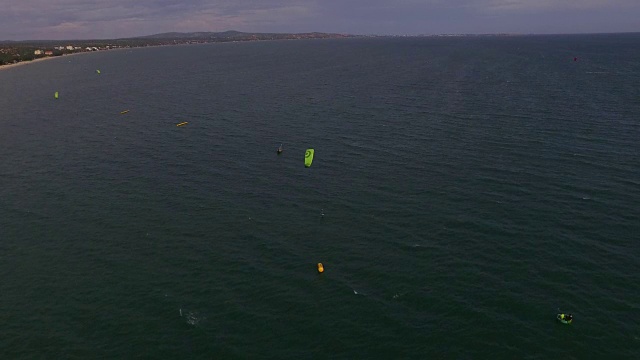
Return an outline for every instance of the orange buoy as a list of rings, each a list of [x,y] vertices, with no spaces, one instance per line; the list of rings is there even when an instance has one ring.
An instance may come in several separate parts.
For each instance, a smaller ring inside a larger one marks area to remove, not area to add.
[[[317,269],[319,273],[323,273],[324,272],[324,268],[322,263],[318,263],[317,265]]]

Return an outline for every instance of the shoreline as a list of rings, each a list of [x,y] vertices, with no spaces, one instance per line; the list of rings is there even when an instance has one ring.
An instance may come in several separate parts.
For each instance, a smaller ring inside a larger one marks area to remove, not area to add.
[[[130,50],[142,48],[169,47],[168,46],[195,45],[210,44],[208,43],[200,43],[196,44],[165,44],[144,46],[126,47],[116,48],[104,50],[94,51],[84,51],[72,53],[65,54],[57,56],[48,56],[28,61],[22,61],[15,63],[10,64],[0,65],[0,71],[30,64],[58,58],[62,58],[70,56],[74,56],[78,55],[85,54],[99,53],[107,51]]]
[[[44,61],[59,58],[63,58],[65,57],[78,55],[86,53],[91,53],[89,52],[78,52],[76,53],[66,54],[58,56],[49,56],[28,61],[21,61],[16,63],[3,65],[0,65],[0,71],[16,67]]]
[[[0,65],[0,71],[7,69],[13,68],[30,64],[58,58],[62,58],[84,54],[100,53],[107,51],[130,50],[141,48],[160,47],[170,46],[189,45],[194,45],[192,44],[162,44],[160,45],[156,45],[116,48],[104,50],[94,51],[84,51],[72,53],[65,54],[57,56],[48,56],[28,61],[22,61],[15,63],[10,64]]]
[[[168,47],[171,46],[199,45],[214,44],[225,44],[243,42],[279,41],[292,40],[308,40],[306,39],[271,39],[267,40],[247,40],[233,41],[215,42],[193,43],[162,44],[141,46],[124,47],[108,49],[96,51],[83,51],[55,56],[47,56],[27,61],[22,61],[10,64],[0,65],[0,71],[29,64],[48,60],[58,58],[83,54],[88,54],[107,51],[128,50],[143,48]]]
[[[26,65],[32,63],[34,63],[44,61],[54,57],[42,57],[44,58],[40,58],[28,61],[22,61],[15,63],[3,65],[0,65],[0,71],[3,70],[20,66]]]

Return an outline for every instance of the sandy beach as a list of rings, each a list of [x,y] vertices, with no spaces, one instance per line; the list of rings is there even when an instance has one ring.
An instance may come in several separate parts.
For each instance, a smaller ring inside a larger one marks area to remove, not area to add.
[[[16,63],[12,64],[2,65],[0,66],[0,70],[3,70],[11,68],[25,65],[38,62],[47,60],[55,57],[43,57],[45,58],[40,58],[29,61],[23,61]]]
[[[36,59],[29,61],[24,61],[12,64],[0,65],[0,71],[2,70],[9,69],[14,67],[21,66],[38,62],[56,58],[74,56],[84,54],[89,54],[99,52],[110,51],[127,50],[131,50],[139,48],[163,47],[166,46],[174,46],[185,45],[183,44],[179,44],[175,45],[171,44],[172,45],[154,45],[150,46],[130,47],[116,48],[104,50],[94,51],[84,51],[72,53],[65,54],[58,56],[48,56],[41,58]]]
[[[17,63],[4,65],[0,65],[0,71],[7,69],[39,62],[57,58],[77,55],[81,54],[90,53],[92,52],[78,52],[76,53],[66,54],[58,56],[49,56],[41,58],[39,58],[29,61],[22,61]]]

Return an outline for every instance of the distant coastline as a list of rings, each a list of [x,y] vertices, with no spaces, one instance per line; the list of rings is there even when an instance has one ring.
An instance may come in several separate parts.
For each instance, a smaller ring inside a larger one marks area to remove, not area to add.
[[[232,42],[283,40],[318,39],[365,38],[438,37],[506,37],[541,36],[609,36],[613,35],[640,36],[639,32],[623,33],[565,34],[518,34],[506,33],[484,34],[431,34],[409,35],[359,35],[315,32],[307,33],[249,33],[234,31],[219,32],[165,33],[138,37],[118,39],[86,40],[39,40],[17,41],[0,41],[0,70],[63,56],[109,50],[147,47]]]
[[[0,42],[0,69],[4,69],[57,57],[75,54],[126,48],[194,44],[226,42],[281,40],[322,39],[357,37],[354,35],[322,33],[299,33],[291,34],[269,33],[246,33],[234,31],[224,32],[165,33],[133,38],[102,40],[67,40],[55,41],[51,40],[29,41],[10,41]]]
[[[0,71],[3,70],[11,68],[28,64],[33,63],[39,62],[53,58],[54,57],[46,57],[42,58],[38,58],[33,60],[27,61],[22,61],[14,63],[8,64],[0,65]]]
[[[26,60],[8,64],[0,65],[0,71],[16,67],[44,61],[61,57],[61,56],[48,56],[44,57],[36,58],[32,60]],[[76,53],[64,54],[62,56],[66,57],[74,55],[85,54],[88,52],[78,52]]]

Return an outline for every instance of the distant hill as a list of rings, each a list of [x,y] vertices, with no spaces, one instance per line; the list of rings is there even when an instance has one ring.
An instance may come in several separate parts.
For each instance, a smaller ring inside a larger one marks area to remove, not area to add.
[[[135,37],[129,39],[178,40],[185,40],[189,39],[196,40],[225,41],[259,40],[276,39],[290,39],[313,38],[338,38],[351,37],[354,35],[315,32],[307,33],[249,33],[230,30],[231,31],[217,32],[171,32]]]
[[[220,38],[224,38],[237,37],[250,35],[252,34],[230,30],[232,31],[216,32],[171,32],[155,34],[151,35],[134,37],[135,38],[160,39],[173,39],[186,38],[199,39]]]
[[[357,37],[358,35],[314,32],[304,33],[250,33],[231,30],[222,32],[171,32],[142,36],[137,36],[124,38],[104,39],[77,39],[55,40],[23,40],[17,41],[0,39],[0,43],[9,46],[16,44],[78,43],[87,43],[128,42],[139,43],[142,41],[149,41],[153,43],[160,41],[182,41],[209,42],[239,41],[256,40],[322,38],[334,38]]]

